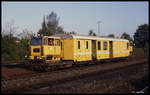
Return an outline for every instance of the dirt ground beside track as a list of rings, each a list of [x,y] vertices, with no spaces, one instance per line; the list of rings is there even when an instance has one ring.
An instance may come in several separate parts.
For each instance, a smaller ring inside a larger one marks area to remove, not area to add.
[[[94,75],[96,76],[90,76],[84,79],[72,81],[73,82],[68,82],[61,84],[54,85],[44,88],[38,90],[38,92],[35,91],[37,93],[58,93],[117,93],[132,93],[130,92],[136,90],[140,89],[146,85],[147,85],[148,81],[148,64],[144,65],[141,68],[137,67],[130,69],[131,68],[124,70],[120,71],[120,73],[117,72],[105,74],[105,76],[100,76]],[[15,77],[28,74],[37,73],[37,72],[29,70],[22,66],[13,66],[15,65],[9,66],[3,66],[3,64],[1,69],[2,73],[2,80],[4,79],[8,79],[12,77]],[[148,58],[148,55],[144,54],[136,54],[138,55],[133,55],[127,59],[128,61],[144,59],[144,58]],[[35,92],[33,91],[32,91],[33,94]],[[110,67],[111,69],[111,64]],[[109,66],[108,64],[107,66]]]
[[[87,94],[94,93],[134,93],[134,91],[137,91],[142,89],[146,86],[148,85],[148,64],[143,64],[145,65],[136,66],[120,70],[112,71],[114,72],[109,72],[101,74],[97,74],[82,78],[74,79],[76,80],[67,81],[62,83],[58,83],[44,87],[43,87],[39,89],[32,90],[28,92],[24,92],[27,93],[47,94],[54,93],[89,93]]]
[[[11,67],[2,67],[2,79],[6,79],[17,76],[20,76],[24,74],[28,74],[35,73],[34,71],[31,71],[24,68],[14,67],[15,68]]]

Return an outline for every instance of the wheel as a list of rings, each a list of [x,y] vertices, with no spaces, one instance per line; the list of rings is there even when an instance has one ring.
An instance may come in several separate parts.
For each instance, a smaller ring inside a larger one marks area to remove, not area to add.
[[[49,70],[50,72],[50,68],[48,67],[44,67],[44,71],[48,72]]]

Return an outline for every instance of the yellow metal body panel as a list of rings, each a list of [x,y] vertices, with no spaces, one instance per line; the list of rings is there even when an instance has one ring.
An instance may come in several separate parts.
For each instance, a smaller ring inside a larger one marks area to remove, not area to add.
[[[98,50],[98,41],[100,40],[97,40],[96,43],[96,59],[105,59],[110,58],[109,55],[109,41],[104,41],[107,42],[107,50],[104,50],[104,44],[103,46],[104,42],[103,44],[104,40],[99,41],[101,42],[101,43],[100,47],[101,46],[100,48],[102,49]]]
[[[92,60],[92,53],[91,40],[86,40],[74,39],[74,60],[77,61],[87,61]],[[78,49],[78,41],[80,41],[80,49]],[[87,45],[86,44],[88,41],[88,48],[86,48]]]
[[[129,50],[132,54],[133,50],[133,47],[131,46],[129,46]]]
[[[112,57],[110,57],[110,43],[109,42],[111,41],[106,41],[107,43],[107,50],[104,50],[104,44],[103,46],[104,42],[103,44],[104,40],[99,41],[101,42],[101,48],[102,49],[98,50],[98,39],[96,42],[96,50],[97,56],[96,54],[96,59],[106,59],[110,58],[122,57],[129,56],[129,49],[127,49],[127,42],[123,41],[112,41],[112,54],[113,52]]]
[[[43,45],[43,47],[44,53],[43,51],[44,56],[51,55],[60,55],[61,52],[60,47],[61,46],[53,46]]]
[[[61,49],[60,51],[60,46],[52,46],[44,45],[42,46],[43,48],[43,56],[41,56],[41,46],[30,46],[31,48],[31,54],[30,59],[34,59],[34,56],[38,56],[40,60],[41,59],[44,58],[42,57],[51,56],[58,56],[54,58],[51,59],[54,60],[59,60],[60,59]],[[39,48],[40,50],[40,52],[33,52],[34,47],[35,48]]]
[[[62,59],[65,60],[74,60],[74,39],[65,39],[61,42],[63,42],[62,45],[63,45],[62,49],[63,47],[62,51],[63,55],[62,53]]]
[[[62,53],[63,58],[61,59],[65,60],[69,60],[80,61],[85,61],[92,60],[91,51],[91,40],[86,40],[72,39],[64,39],[63,42],[63,47],[62,51],[63,55]],[[80,49],[78,49],[78,41],[80,41]],[[86,47],[86,42],[88,42],[88,50]]]
[[[40,47],[40,45],[34,46],[31,45],[30,48],[31,51],[30,52],[31,54],[30,59],[34,59],[34,56],[36,56],[40,57],[41,60],[41,45]],[[40,52],[36,52],[32,51],[36,48],[38,48],[40,51]]]
[[[114,59],[116,57],[122,57],[129,56],[129,47],[127,50],[127,42],[119,41],[113,41],[113,55]]]

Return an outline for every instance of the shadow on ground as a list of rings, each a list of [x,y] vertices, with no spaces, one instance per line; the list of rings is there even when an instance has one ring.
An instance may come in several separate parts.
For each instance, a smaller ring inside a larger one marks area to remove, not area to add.
[[[17,64],[7,64],[3,65],[4,67],[11,68],[26,68],[25,64],[22,62],[21,62]]]
[[[147,75],[139,79],[137,79],[131,80],[132,87],[133,85],[137,90],[137,91],[141,90],[147,86],[149,86],[149,76]],[[148,93],[150,92],[148,91],[147,89]]]

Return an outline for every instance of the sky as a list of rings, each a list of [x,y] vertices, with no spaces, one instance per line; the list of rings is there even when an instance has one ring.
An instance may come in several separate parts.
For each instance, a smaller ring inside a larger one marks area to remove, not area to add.
[[[69,32],[75,31],[78,34],[82,34],[87,35],[90,29],[91,29],[97,34],[102,36],[106,36],[110,34],[114,34],[116,36],[114,37],[119,37],[125,32],[129,34],[132,37],[136,31],[139,25],[144,24],[149,24],[149,13],[148,6],[149,8],[149,3],[145,1],[141,2],[111,2],[97,2],[99,1],[93,2],[8,2],[4,1],[0,4],[2,4],[2,14],[1,18],[2,24],[2,29],[5,28],[8,23],[12,21],[14,22],[14,26],[18,27],[17,32],[18,34],[22,32],[23,29],[27,29],[30,31],[34,31],[32,32],[37,33],[41,27],[42,22],[43,20],[43,16],[49,15],[52,11],[54,11],[60,19],[59,21],[59,25],[63,27],[64,31]],[[98,34],[98,21],[102,21],[99,25],[100,29],[100,34]]]

